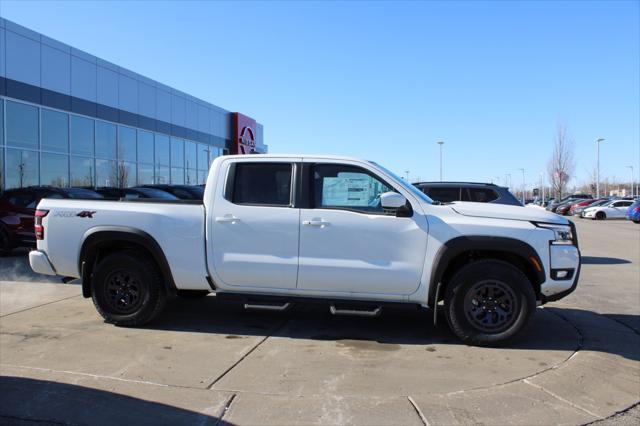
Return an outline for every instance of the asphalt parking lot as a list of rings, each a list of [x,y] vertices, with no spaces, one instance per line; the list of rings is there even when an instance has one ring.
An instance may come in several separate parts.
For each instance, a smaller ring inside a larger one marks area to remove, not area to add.
[[[640,419],[636,405],[640,400],[640,226],[627,221],[598,222],[576,219],[583,258],[583,268],[578,289],[566,299],[540,308],[530,329],[516,344],[500,349],[470,347],[459,344],[442,321],[434,328],[426,311],[387,311],[375,319],[335,317],[316,307],[299,307],[287,313],[263,313],[244,311],[240,305],[218,302],[214,296],[198,300],[173,300],[159,321],[143,328],[119,328],[103,323],[90,301],[82,298],[77,283],[63,284],[58,280],[31,274],[23,254],[0,259],[0,423],[109,424],[350,424],[586,424],[604,419],[603,424],[636,424]]]

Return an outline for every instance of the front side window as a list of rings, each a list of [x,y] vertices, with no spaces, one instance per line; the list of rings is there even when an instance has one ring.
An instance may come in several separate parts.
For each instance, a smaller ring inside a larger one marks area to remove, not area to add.
[[[231,201],[236,204],[258,205],[271,206],[287,206],[291,205],[291,189],[292,167],[291,163],[259,163],[240,163],[235,165],[235,172],[233,172],[233,189]]]
[[[315,166],[313,175],[315,208],[326,208],[352,210],[367,213],[384,213],[380,200],[381,194],[392,190],[388,185],[362,168],[348,165],[323,164]]]

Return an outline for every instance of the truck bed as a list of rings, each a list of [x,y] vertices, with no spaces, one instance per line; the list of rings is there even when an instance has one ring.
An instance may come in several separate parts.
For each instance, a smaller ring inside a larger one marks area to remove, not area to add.
[[[204,231],[205,223],[205,210],[201,201],[183,200],[122,200],[116,201],[102,200],[43,199],[38,206],[39,210],[50,211],[43,219],[44,230],[44,239],[38,242],[38,248],[47,253],[58,275],[77,277],[81,275],[78,260],[83,241],[94,231],[107,229],[118,230],[135,229],[148,234],[162,247],[174,279],[181,289],[208,289],[205,255]],[[76,256],[68,256],[72,252]]]

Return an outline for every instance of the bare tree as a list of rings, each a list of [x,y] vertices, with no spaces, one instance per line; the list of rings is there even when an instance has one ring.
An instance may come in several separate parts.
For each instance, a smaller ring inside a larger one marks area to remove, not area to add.
[[[568,182],[570,181],[574,168],[574,163],[573,142],[567,134],[567,127],[562,123],[558,123],[554,143],[553,153],[547,167],[548,175],[552,190],[556,199],[562,198],[566,191]]]

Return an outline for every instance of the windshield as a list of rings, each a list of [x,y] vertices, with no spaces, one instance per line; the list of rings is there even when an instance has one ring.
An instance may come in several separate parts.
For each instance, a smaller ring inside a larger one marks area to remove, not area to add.
[[[405,181],[405,180],[386,168],[373,161],[368,161],[372,164],[380,168],[386,173],[390,175],[395,179],[398,184],[402,185],[402,187],[420,199],[430,204],[434,204],[434,201],[419,189],[413,185]]]

